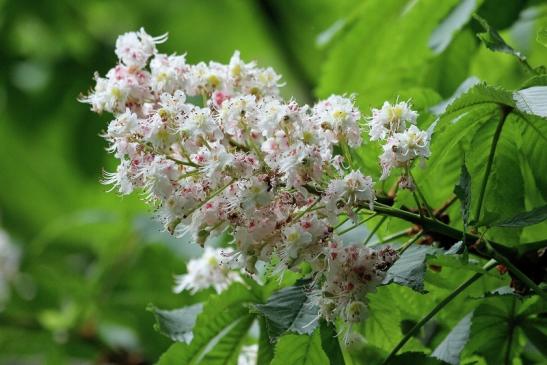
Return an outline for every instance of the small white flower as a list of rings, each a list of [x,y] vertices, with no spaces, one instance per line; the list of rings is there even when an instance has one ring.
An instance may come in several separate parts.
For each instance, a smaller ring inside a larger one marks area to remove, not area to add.
[[[201,257],[189,261],[187,265],[187,273],[175,277],[175,285],[173,289],[174,293],[180,293],[184,290],[187,290],[194,294],[201,290],[213,287],[217,293],[223,292],[232,282],[242,281],[240,274],[232,269],[229,264],[229,256],[233,255],[233,250],[228,248],[220,249],[214,249],[210,247],[206,247]]]
[[[143,68],[146,64],[148,60],[156,51],[155,44],[162,43],[167,40],[167,34],[157,37],[153,37],[146,33],[142,27],[138,32],[129,32],[119,36],[116,42],[116,48],[115,52],[121,62],[125,65],[130,67]]]
[[[418,114],[412,110],[410,104],[407,102],[400,102],[394,105],[393,105],[386,101],[383,105],[381,109],[372,109],[372,116],[368,122],[370,128],[369,133],[372,141],[385,139],[392,134],[402,132],[406,129],[406,123],[415,124]]]

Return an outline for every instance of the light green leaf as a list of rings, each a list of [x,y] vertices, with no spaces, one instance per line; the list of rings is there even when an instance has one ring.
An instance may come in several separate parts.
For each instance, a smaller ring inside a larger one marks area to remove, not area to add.
[[[448,13],[457,1],[453,0],[440,2],[432,0],[423,0],[410,3],[398,0],[373,0],[363,3],[359,17],[345,35],[339,39],[330,51],[322,73],[316,93],[320,97],[325,97],[333,93],[357,93],[357,102],[364,110],[372,106],[380,105],[384,100],[396,98],[398,91],[425,85],[428,80],[424,75],[434,54],[427,45],[431,33]],[[382,65],[382,69],[379,73],[378,65]]]
[[[193,335],[193,330],[197,317],[203,308],[203,303],[197,303],[197,304],[190,306],[172,310],[162,310],[152,305],[147,309],[153,312],[156,319],[156,323],[154,327],[157,331],[172,339],[173,341],[189,343],[192,341]]]
[[[300,280],[296,285],[285,288],[273,293],[265,304],[258,304],[255,306],[259,313],[265,317],[269,335],[271,339],[278,338],[283,332],[290,331],[302,334],[310,334],[314,331],[318,324],[318,314],[319,308],[312,303],[306,290],[309,281],[305,280]]]
[[[428,45],[436,54],[443,52],[450,43],[455,33],[459,31],[470,19],[472,14],[482,1],[472,0],[463,0],[453,8],[448,15],[431,34]]]
[[[302,335],[288,334],[281,337],[278,342],[275,349],[275,356],[270,365],[329,365],[329,360],[321,346],[321,341],[318,329],[311,335]]]
[[[453,113],[474,106],[485,104],[494,104],[505,105],[513,108],[515,105],[511,92],[501,88],[489,85],[483,82],[482,82],[475,85],[470,88],[451,103],[450,103],[446,109],[446,113]]]
[[[460,355],[469,338],[471,325],[471,321],[473,316],[473,311],[464,317],[449,333],[445,338],[435,349],[432,354],[433,357],[453,365],[457,365],[460,364]]]
[[[208,302],[203,307],[202,312],[198,315],[194,331],[194,338],[190,344],[178,343],[172,345],[160,359],[157,365],[177,365],[181,364],[190,365],[236,364],[239,350],[246,333],[254,320],[254,316],[250,314],[247,306],[258,301],[257,297],[247,288],[241,284],[237,283],[232,285],[225,291],[219,295],[211,296]]]
[[[537,33],[536,40],[541,44],[546,47],[547,47],[547,26],[543,26]]]

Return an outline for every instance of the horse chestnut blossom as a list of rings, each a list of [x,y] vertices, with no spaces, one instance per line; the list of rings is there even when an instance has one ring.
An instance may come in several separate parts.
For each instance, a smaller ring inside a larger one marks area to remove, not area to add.
[[[409,102],[400,102],[394,105],[386,101],[381,109],[372,109],[372,117],[368,120],[369,130],[369,136],[372,141],[384,141],[383,152],[379,160],[383,170],[381,179],[386,179],[393,168],[403,168],[405,171],[405,179],[407,187],[412,187],[412,181],[408,173],[413,161],[420,158],[428,158],[430,154],[429,146],[433,127],[426,131],[422,131],[415,125],[418,114],[410,108]]]
[[[201,290],[213,287],[218,294],[226,289],[232,282],[242,282],[241,276],[233,269],[237,269],[230,264],[228,258],[233,252],[230,248],[222,249],[214,249],[210,247],[205,247],[203,254],[198,258],[190,260],[187,265],[187,273],[183,275],[179,275],[175,277],[175,284],[173,291],[177,293],[187,290],[194,294]]]
[[[356,220],[361,209],[373,210],[376,200],[372,178],[350,168],[350,148],[361,146],[360,112],[351,96],[334,95],[312,106],[302,105],[293,100],[285,101],[280,97],[281,77],[271,68],[259,68],[255,62],[245,63],[236,50],[228,64],[210,63],[187,64],[184,55],[167,55],[157,52],[156,45],[165,41],[167,36],[151,37],[142,28],[139,32],[122,34],[116,43],[117,65],[103,77],[96,75],[96,87],[82,101],[91,105],[92,111],[113,113],[113,118],[103,136],[109,143],[108,151],[120,160],[116,171],[105,175],[104,182],[123,195],[140,191],[166,229],[174,235],[191,234],[196,242],[203,246],[208,238],[226,232],[233,237],[233,250],[221,257],[218,251],[207,249],[203,258],[189,261],[187,274],[178,277],[175,291],[188,290],[193,292],[212,285],[218,292],[236,279],[237,274],[217,265],[229,259],[254,274],[257,261],[276,262],[278,270],[298,270],[301,263],[309,263],[318,293],[321,315],[329,321],[339,317],[350,323],[358,322],[364,315],[366,308],[365,294],[375,289],[398,256],[391,247],[371,248],[354,245],[344,246],[336,232],[341,214]],[[387,102],[380,111],[374,110],[370,123],[371,139],[386,141],[385,151],[381,158],[385,176],[394,167],[408,166],[414,159],[428,156],[429,134],[414,127],[417,115],[406,102],[391,106]]]

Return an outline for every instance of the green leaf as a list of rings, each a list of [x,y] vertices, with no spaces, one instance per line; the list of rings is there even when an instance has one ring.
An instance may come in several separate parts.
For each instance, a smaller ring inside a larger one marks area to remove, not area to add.
[[[430,357],[425,354],[421,352],[408,352],[396,356],[390,361],[389,361],[388,365],[406,365],[410,364],[431,365],[442,365],[447,363],[435,358]]]
[[[547,356],[547,347],[544,345],[547,344],[547,324],[545,320],[528,319],[523,323],[522,327],[523,331],[526,336],[535,347],[545,356]]]
[[[368,295],[369,305],[368,317],[365,319],[364,328],[364,332],[365,338],[368,343],[386,351],[390,351],[402,337],[401,327],[400,324],[402,320],[400,310],[392,305],[396,301],[388,285],[383,287],[379,287],[375,293]]]
[[[534,86],[521,90],[513,92],[513,97],[516,102],[516,107],[521,111],[528,114],[531,114],[546,118],[547,118],[547,86]]]
[[[258,346],[257,365],[269,365],[274,357],[274,348],[272,344],[269,339],[269,336],[267,330],[267,326],[265,318],[259,317],[259,328],[260,334],[259,332]]]
[[[527,212],[523,212],[516,215],[510,218],[499,221],[493,224],[493,226],[502,227],[513,228],[517,228],[537,224],[547,219],[547,205],[539,207]]]
[[[429,39],[428,46],[436,53],[442,53],[450,43],[455,33],[459,31],[470,19],[472,14],[482,1],[472,0],[462,0],[459,4],[458,3],[432,33]]]
[[[193,337],[193,330],[197,317],[201,312],[203,308],[203,303],[197,303],[197,304],[190,306],[172,310],[162,310],[152,305],[147,309],[153,312],[156,320],[154,327],[157,331],[170,338],[174,341],[187,343],[187,344],[191,342]]]
[[[511,363],[511,358],[519,351],[518,335],[516,332],[519,327],[519,320],[517,320],[520,304],[517,298],[513,296],[500,296],[489,298],[475,309],[472,321],[470,339],[466,351],[472,351],[484,356],[488,364],[494,364]]]
[[[389,269],[386,274],[383,284],[395,283],[409,287],[419,292],[425,292],[424,283],[423,283],[426,267],[426,259],[428,255],[434,255],[438,250],[429,246],[415,245],[408,248],[394,264]]]
[[[316,92],[319,97],[325,97],[333,93],[357,93],[357,102],[364,110],[373,105],[380,105],[385,99],[396,99],[399,90],[425,86],[428,80],[426,73],[431,59],[435,56],[427,44],[432,32],[458,1],[454,0],[440,2],[432,0],[422,0],[411,3],[397,0],[370,0],[362,4],[359,17],[345,35],[334,44],[328,55]]]
[[[265,304],[257,304],[255,307],[261,315],[265,316],[269,335],[271,339],[275,339],[285,332],[290,331],[302,334],[310,334],[314,331],[318,324],[318,314],[319,308],[312,303],[306,290],[306,286],[310,282],[307,280],[300,280],[296,285],[285,288],[273,293]]]
[[[473,311],[464,317],[449,333],[445,338],[435,349],[432,354],[433,357],[453,365],[457,365],[460,364],[460,355],[469,338],[471,325],[471,321],[473,316]]]
[[[460,179],[458,183],[454,188],[454,193],[461,202],[462,217],[464,225],[464,233],[465,233],[469,217],[470,208],[471,204],[471,177],[464,162],[461,168]],[[465,234],[464,237],[465,240]]]
[[[483,82],[476,84],[470,88],[447,106],[445,113],[453,113],[474,106],[485,104],[496,104],[505,105],[511,107],[515,107],[515,102],[511,93],[511,92],[499,87],[488,85]]]
[[[335,325],[331,323],[321,320],[320,324],[320,328],[321,344],[324,351],[327,355],[329,359],[331,365],[345,365],[343,354],[340,345]]]
[[[302,335],[288,334],[281,337],[278,342],[275,349],[275,356],[270,365],[325,365],[329,364],[329,360],[321,346],[321,341],[319,331],[314,331],[313,335]]]
[[[490,26],[486,20],[475,14],[474,17],[482,27],[485,31],[485,32],[477,34],[478,38],[484,43],[487,48],[493,51],[497,52],[501,52],[510,54],[516,57],[521,61],[526,61],[526,57],[517,51],[507,44],[498,32]]]
[[[537,33],[536,39],[537,41],[538,42],[544,46],[547,47],[547,26],[543,26]]]
[[[239,283],[235,283],[219,295],[214,295],[204,304],[202,312],[198,315],[194,331],[194,338],[190,344],[180,343],[173,344],[160,358],[158,365],[177,365],[181,364],[190,365],[236,364],[239,350],[246,334],[254,320],[255,316],[249,313],[248,305],[258,302],[258,298],[246,287]]]

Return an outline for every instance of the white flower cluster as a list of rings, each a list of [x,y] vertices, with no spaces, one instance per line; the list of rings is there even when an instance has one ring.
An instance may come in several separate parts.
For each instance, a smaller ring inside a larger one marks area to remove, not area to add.
[[[203,254],[198,258],[190,260],[187,265],[187,274],[175,276],[175,284],[173,291],[177,293],[187,290],[194,294],[201,290],[213,287],[218,294],[226,289],[232,282],[242,282],[241,276],[235,271],[236,267],[233,266],[229,257],[233,254],[233,250],[229,248],[221,249],[216,249],[209,247],[205,247]]]
[[[122,194],[128,194],[137,189],[144,191],[147,201],[155,207],[158,217],[169,231],[176,234],[190,233],[202,246],[208,237],[227,230],[233,237],[236,251],[230,256],[249,272],[254,272],[257,260],[268,262],[274,257],[279,258],[279,269],[297,269],[300,263],[307,262],[313,266],[318,283],[326,282],[341,304],[349,303],[371,283],[377,283],[378,270],[385,270],[391,261],[375,250],[367,249],[362,255],[376,255],[376,259],[363,262],[361,266],[347,266],[345,254],[332,255],[332,242],[340,241],[334,231],[340,213],[355,217],[357,208],[373,208],[375,197],[372,179],[358,171],[348,171],[344,158],[336,151],[346,151],[361,144],[360,114],[352,98],[334,95],[312,106],[300,105],[294,101],[287,102],[279,97],[280,77],[272,68],[259,68],[254,62],[244,63],[237,51],[226,65],[213,62],[188,65],[183,56],[160,54],[154,46],[166,37],[151,37],[142,31],[121,35],[116,44],[119,64],[103,78],[96,76],[97,85],[90,95],[82,99],[96,112],[107,111],[115,115],[104,136],[110,144],[109,149],[120,161],[116,172],[107,174],[105,180]],[[209,283],[216,283],[218,290],[232,279],[223,269],[215,271],[209,263],[220,260],[209,251],[211,259],[190,262],[187,275],[179,277],[177,290],[189,289],[195,291]],[[348,280],[355,281],[348,271],[361,269],[369,264],[370,278],[348,291]],[[197,105],[195,96],[202,96],[203,104]]]
[[[19,268],[20,256],[20,251],[18,247],[12,243],[10,238],[6,232],[0,229],[0,307],[10,298],[10,291],[9,287],[10,283],[16,276]]]
[[[383,171],[381,179],[386,179],[393,168],[403,168],[406,175],[413,161],[419,158],[428,158],[430,154],[429,146],[432,130],[422,131],[415,125],[418,114],[410,108],[409,102],[400,102],[394,105],[386,101],[383,105],[381,109],[372,109],[372,116],[369,120],[369,131],[370,139],[374,141],[380,140],[384,142],[382,155],[380,157],[380,161]],[[407,176],[407,186],[412,186],[410,176]]]

